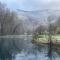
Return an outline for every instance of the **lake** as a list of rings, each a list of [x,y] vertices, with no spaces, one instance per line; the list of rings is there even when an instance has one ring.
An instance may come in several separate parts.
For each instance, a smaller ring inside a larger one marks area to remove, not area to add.
[[[37,45],[34,44],[30,41],[32,41],[32,37],[28,37],[26,38],[8,38],[0,39],[0,60],[60,60],[60,45],[52,45],[51,49],[49,46],[50,45],[43,45],[45,44]]]

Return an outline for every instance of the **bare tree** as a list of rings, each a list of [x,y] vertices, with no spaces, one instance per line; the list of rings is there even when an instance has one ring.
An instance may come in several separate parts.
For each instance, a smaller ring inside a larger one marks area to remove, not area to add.
[[[44,34],[45,30],[47,30],[47,27],[43,26],[45,25],[41,25],[36,28],[35,33],[37,33],[41,35]]]
[[[18,18],[19,20],[17,13],[13,11],[11,11],[7,8],[4,6],[5,5],[0,3],[0,35],[8,35],[19,34],[21,33],[17,33],[21,31],[20,30],[20,29],[18,28],[22,27],[21,20],[18,22],[21,22],[17,24]],[[16,30],[19,30],[19,31],[16,32]],[[14,29],[15,29],[15,30],[14,31]],[[22,28],[22,30],[23,30],[23,29]]]
[[[48,38],[49,36],[48,41],[48,48],[49,52],[48,50],[48,55],[50,59],[51,60],[52,60],[52,51],[53,45],[52,38],[52,34],[54,31],[53,21],[55,21],[55,17],[53,16],[48,16],[48,33],[49,31]]]

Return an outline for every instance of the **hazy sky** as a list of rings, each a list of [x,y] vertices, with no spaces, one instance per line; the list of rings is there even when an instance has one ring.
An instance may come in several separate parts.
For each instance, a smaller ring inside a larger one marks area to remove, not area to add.
[[[7,8],[8,6],[9,8],[14,10],[18,9],[27,10],[36,10],[49,9],[60,9],[60,0],[0,0],[2,2],[7,4]]]

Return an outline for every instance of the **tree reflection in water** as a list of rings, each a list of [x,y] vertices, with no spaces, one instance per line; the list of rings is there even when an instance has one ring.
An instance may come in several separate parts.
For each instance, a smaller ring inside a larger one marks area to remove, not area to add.
[[[50,45],[48,45],[48,56],[50,60],[58,60],[55,58],[59,58],[59,60],[60,60],[59,56],[60,58],[60,45],[52,44]]]
[[[53,59],[59,56],[60,57],[60,45],[53,45],[53,44],[45,45],[43,44],[43,45],[36,45],[34,44],[32,45],[31,41],[30,43],[26,43],[26,42],[25,43],[23,39],[2,39],[2,41],[0,40],[0,58],[1,60],[12,60],[13,59],[13,60],[17,60],[15,59],[17,57],[15,55],[19,53],[20,54],[22,50],[23,53],[27,53],[25,55],[26,58],[28,58],[28,55],[31,55],[31,56],[34,55],[36,57],[34,58],[35,60],[39,60],[40,57],[42,53],[42,60],[44,59],[43,56],[45,54],[46,57],[49,57],[49,60],[56,60],[56,59]],[[24,52],[23,52],[24,49]],[[31,55],[31,54],[33,54]],[[45,59],[45,60],[47,60]],[[32,59],[32,58],[31,59]]]
[[[9,39],[5,38],[7,39],[3,38],[1,39],[0,40],[0,59],[3,60],[12,60],[13,57],[14,59],[14,55],[12,54],[16,54],[17,51],[21,51],[21,47],[18,47],[18,40],[19,40],[18,38],[16,43],[15,44],[15,39],[10,39],[12,38]]]

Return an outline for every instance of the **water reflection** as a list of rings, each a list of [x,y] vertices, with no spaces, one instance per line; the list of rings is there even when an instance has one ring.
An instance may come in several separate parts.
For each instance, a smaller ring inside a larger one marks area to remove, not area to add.
[[[42,45],[44,44],[40,45],[36,45],[31,43],[31,39],[29,38],[26,40],[18,38],[13,39],[9,38],[11,39],[4,38],[6,39],[0,39],[0,60],[60,60],[60,45],[52,45],[51,49],[50,50],[49,45]]]

